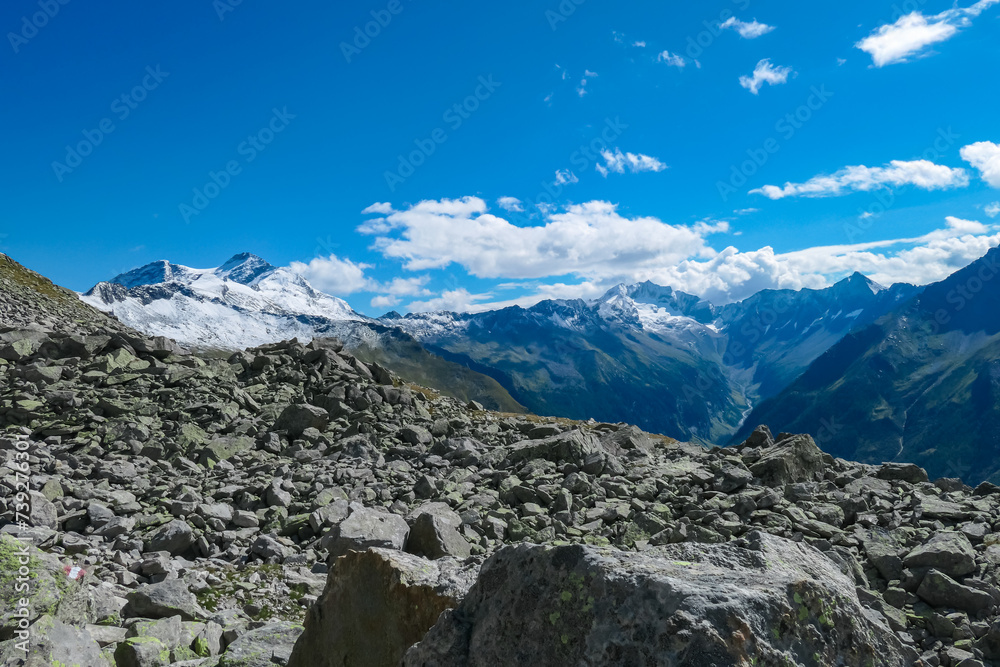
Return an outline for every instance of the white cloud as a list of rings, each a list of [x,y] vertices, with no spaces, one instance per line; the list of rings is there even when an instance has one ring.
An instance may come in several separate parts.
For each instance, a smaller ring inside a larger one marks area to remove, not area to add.
[[[896,239],[860,244],[817,247],[777,255],[769,246],[756,251],[742,252],[730,246],[709,260],[688,260],[675,266],[635,276],[698,295],[720,304],[745,298],[763,289],[823,288],[857,270],[884,285],[902,282],[925,284],[941,280],[985,254],[991,248],[1000,245],[1000,235],[993,227],[948,216],[945,228],[914,238]]]
[[[368,264],[356,263],[348,259],[342,259],[333,254],[327,257],[314,258],[307,264],[300,262],[292,262],[289,267],[303,277],[319,290],[338,296],[345,296],[358,292],[373,291],[377,284],[364,273],[373,266]]]
[[[446,291],[438,297],[424,301],[411,302],[406,308],[411,312],[428,312],[437,311],[468,312],[477,309],[476,305],[490,299],[492,295],[488,293],[482,294],[473,294],[464,288]]]
[[[867,191],[890,186],[912,185],[927,190],[934,190],[964,187],[969,184],[969,175],[964,169],[942,166],[926,160],[902,161],[896,160],[883,167],[849,166],[831,175],[817,176],[802,184],[786,183],[784,187],[769,185],[750,191],[751,194],[761,194],[773,200],[794,196],[813,197],[839,196],[859,191]]]
[[[579,182],[579,178],[570,170],[557,170],[555,173],[555,185],[571,184],[575,184]]]
[[[545,225],[520,228],[488,212],[484,201],[473,196],[457,200],[423,201],[407,210],[394,213],[391,220],[399,230],[394,236],[377,236],[374,245],[385,257],[401,260],[407,270],[436,269],[458,264],[472,275],[483,278],[528,279],[566,275],[578,275],[594,278],[676,263],[703,253],[714,254],[705,244],[705,237],[728,230],[728,223],[701,223],[691,226],[670,225],[651,217],[626,218],[618,213],[615,205],[605,202],[593,202],[571,206],[563,213],[548,213]]]
[[[648,44],[644,41],[636,41],[633,43],[633,47],[641,48],[645,48]]]
[[[355,229],[360,233],[368,235],[385,233],[391,230],[394,226],[385,218],[374,218],[364,222]]]
[[[587,88],[588,80],[591,78],[595,78],[599,76],[598,74],[589,70],[585,70],[584,74],[577,89],[577,94],[581,97],[585,96],[588,92]]]
[[[657,55],[657,61],[674,67],[683,68],[686,66],[686,60],[681,56],[668,51],[664,51]]]
[[[943,279],[1000,244],[1000,226],[949,216],[942,227],[921,236],[813,248],[778,254],[770,247],[745,252],[731,246],[718,252],[706,241],[713,235],[730,231],[726,222],[705,221],[691,225],[671,225],[652,217],[625,218],[610,202],[592,202],[568,207],[564,212],[548,214],[543,226],[519,227],[489,213],[485,202],[475,196],[455,200],[425,201],[390,216],[397,234],[377,237],[374,245],[385,257],[400,260],[406,270],[440,269],[456,263],[474,277],[504,280],[497,290],[512,288],[531,290],[525,296],[496,302],[491,292],[474,294],[461,287],[407,305],[409,311],[443,310],[478,311],[511,305],[528,306],[548,298],[594,298],[619,282],[631,283],[647,280],[695,294],[719,304],[740,300],[763,289],[823,288],[857,270],[883,284],[902,282],[924,284]],[[428,297],[426,277],[400,282],[397,289],[385,293],[377,308],[400,302],[400,296]]]
[[[614,151],[608,150],[601,151],[601,155],[605,161],[605,165],[597,164],[595,169],[605,177],[611,172],[622,174],[627,170],[632,173],[649,172],[659,172],[669,168],[657,158],[641,154],[624,153],[616,147]]]
[[[745,88],[755,95],[758,95],[761,88],[765,83],[773,86],[783,84],[787,82],[789,75],[793,73],[792,68],[781,66],[776,67],[771,63],[769,59],[762,59],[757,65],[752,76],[741,76],[739,80],[741,86]]]
[[[1000,0],[981,0],[969,8],[953,8],[936,15],[928,17],[918,10],[899,18],[895,23],[883,25],[855,45],[859,49],[867,53],[872,57],[874,66],[879,67],[908,61],[911,57],[927,55],[927,47],[948,40],[962,29],[971,25],[971,19],[977,17],[992,5],[997,4]]]
[[[498,205],[505,210],[512,212],[524,212],[522,201],[515,197],[506,196],[504,197],[500,197],[497,201]]]
[[[994,218],[1000,215],[1000,202],[993,202],[985,207],[984,211],[990,218]]]
[[[392,205],[389,203],[382,202],[373,204],[362,211],[362,214],[368,215],[369,214],[383,214],[387,215],[393,212]]]
[[[399,304],[400,300],[398,297],[388,296],[377,296],[372,299],[370,303],[372,308],[381,309],[391,308]]]
[[[734,17],[731,17],[719,26],[723,29],[733,29],[737,31],[741,37],[748,39],[754,39],[769,33],[776,29],[775,27],[760,23],[755,20],[748,22],[744,22],[739,20]]]
[[[982,173],[982,177],[991,187],[1000,189],[1000,145],[987,141],[976,143],[963,147],[960,152],[962,158]]]
[[[418,276],[420,277],[406,278],[397,277],[388,283],[381,286],[379,291],[383,291],[392,296],[428,296],[432,294],[425,286],[430,280],[430,276]]]

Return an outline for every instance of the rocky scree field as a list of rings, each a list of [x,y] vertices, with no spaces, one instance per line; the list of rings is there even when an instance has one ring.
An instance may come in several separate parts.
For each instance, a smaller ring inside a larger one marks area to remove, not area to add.
[[[824,455],[808,435],[772,434],[762,426],[738,447],[707,449],[643,432],[634,426],[496,413],[404,383],[383,368],[353,359],[336,340],[288,341],[213,359],[189,354],[169,340],[144,337],[82,304],[14,263],[0,257],[0,453],[5,466],[0,491],[0,658],[4,665],[198,666],[333,665],[911,665],[952,667],[1000,664],[1000,488],[985,482],[973,490],[954,478],[929,481],[924,470],[908,464],[862,465]],[[19,590],[19,569],[26,559],[30,593]]]

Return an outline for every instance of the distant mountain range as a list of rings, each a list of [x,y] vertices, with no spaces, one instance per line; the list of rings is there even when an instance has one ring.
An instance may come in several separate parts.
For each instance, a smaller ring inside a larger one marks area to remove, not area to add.
[[[338,336],[360,357],[376,360],[410,380],[505,410],[527,409],[538,414],[629,423],[686,440],[708,443],[727,442],[759,402],[778,394],[850,331],[866,327],[923,291],[909,285],[879,286],[858,273],[824,290],[765,290],[741,302],[718,306],[688,294],[650,283],[617,286],[597,300],[550,300],[529,308],[513,307],[478,314],[428,313],[370,318],[356,313],[343,300],[321,293],[291,269],[274,267],[255,255],[244,252],[215,269],[192,269],[163,260],[99,283],[81,298],[137,329],[199,347],[237,349],[295,337]]]
[[[1000,249],[994,248],[984,257],[899,306],[869,326],[857,328],[813,362],[805,372],[781,392],[755,409],[733,440],[738,440],[749,432],[751,424],[769,423],[788,431],[807,426],[825,450],[837,456],[863,461],[910,461],[928,469],[934,475],[1000,483]]]

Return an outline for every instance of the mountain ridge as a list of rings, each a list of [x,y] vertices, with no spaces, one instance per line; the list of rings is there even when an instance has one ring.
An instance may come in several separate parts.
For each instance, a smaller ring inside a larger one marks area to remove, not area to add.
[[[396,370],[407,355],[429,354],[495,380],[516,402],[536,413],[602,421],[635,423],[646,429],[708,444],[731,437],[755,404],[779,392],[822,353],[852,329],[870,323],[892,307],[920,292],[920,288],[901,284],[886,288],[857,273],[820,290],[764,290],[742,301],[718,306],[697,296],[650,282],[616,285],[596,299],[544,300],[530,307],[514,306],[478,313],[431,312],[400,315],[394,311],[374,319],[355,312],[344,301],[318,292],[301,276],[244,251],[215,269],[193,269],[161,260],[92,287],[82,298],[134,327],[196,344],[234,349],[286,339],[333,335],[343,338],[349,349],[375,355],[380,345],[396,346],[395,359],[381,359]],[[414,342],[405,344],[385,331],[396,327]]]

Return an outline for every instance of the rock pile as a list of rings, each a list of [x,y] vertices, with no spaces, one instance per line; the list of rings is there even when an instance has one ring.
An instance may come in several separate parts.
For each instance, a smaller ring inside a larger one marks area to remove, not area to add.
[[[1000,488],[985,483],[973,490],[956,480],[929,481],[922,469],[902,464],[866,466],[829,457],[809,437],[758,430],[740,447],[706,449],[643,433],[636,427],[492,413],[405,383],[378,365],[359,362],[332,339],[269,345],[222,358],[190,355],[166,340],[152,340],[90,314],[66,324],[58,313],[8,320],[0,296],[0,516],[0,653],[5,665],[184,665],[493,664],[511,659],[512,646],[531,652],[535,664],[910,665],[937,667],[1000,665]],[[20,615],[17,573],[24,558],[30,577],[30,606]]]

